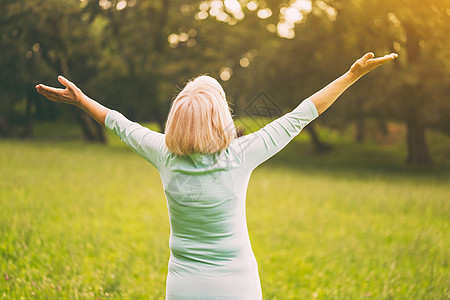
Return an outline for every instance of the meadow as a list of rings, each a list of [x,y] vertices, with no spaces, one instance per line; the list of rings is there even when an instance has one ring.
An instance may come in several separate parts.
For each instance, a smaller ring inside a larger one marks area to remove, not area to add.
[[[321,135],[334,146],[332,152],[314,155],[307,136],[304,132],[278,154],[253,172],[247,195],[247,219],[253,249],[258,262],[264,299],[450,299],[450,155],[450,138],[433,132],[429,132],[429,141],[436,165],[428,167],[408,166],[404,163],[405,144],[402,140],[382,146],[370,140],[362,144],[353,143],[351,135],[322,130]],[[0,140],[0,299],[163,299],[169,252],[168,242],[169,228],[167,209],[158,171],[111,136],[109,146],[87,144],[76,140],[77,132],[62,124],[57,131],[53,125],[41,125],[34,141]]]

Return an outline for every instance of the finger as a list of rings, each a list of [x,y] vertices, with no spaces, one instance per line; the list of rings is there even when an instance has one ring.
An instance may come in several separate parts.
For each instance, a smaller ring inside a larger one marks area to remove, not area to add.
[[[73,83],[68,80],[64,77],[60,75],[59,77],[58,75],[58,80],[61,84],[70,89],[73,89],[74,85]]]
[[[394,58],[394,59],[398,57],[398,54],[396,53],[390,53],[392,54],[388,54]]]
[[[366,62],[374,57],[374,54],[371,52],[366,53],[361,59],[360,59],[362,64],[366,63]]]
[[[39,87],[37,87],[37,91],[43,96],[50,100],[54,101],[56,96],[53,94]]]
[[[398,55],[397,56],[391,55],[385,55],[385,56],[373,59],[370,60],[370,64],[374,64],[379,65],[387,62],[396,58]]]
[[[42,84],[40,84],[36,86],[37,91],[42,95],[47,98],[53,101],[55,101],[61,97],[62,93],[63,90],[61,88],[60,90],[48,87]]]
[[[63,89],[50,87],[43,84],[39,84],[38,87],[38,91],[40,90],[50,92],[56,94],[60,94],[65,90]]]

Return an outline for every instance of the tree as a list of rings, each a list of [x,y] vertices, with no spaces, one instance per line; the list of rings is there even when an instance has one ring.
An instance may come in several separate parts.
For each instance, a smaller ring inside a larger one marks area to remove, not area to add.
[[[62,1],[47,0],[32,3],[28,1],[21,0],[5,3],[3,7],[5,13],[2,19],[2,44],[6,49],[2,56],[2,62],[1,77],[5,79],[0,87],[6,100],[4,106],[8,114],[6,118],[15,123],[15,119],[10,116],[19,116],[23,114],[25,118],[18,117],[19,123],[25,124],[26,137],[32,135],[32,120],[34,108],[39,113],[38,118],[50,118],[54,116],[45,113],[45,107],[51,107],[51,104],[42,104],[42,99],[34,92],[34,87],[39,81],[54,82],[57,74],[63,74],[69,77],[82,78],[87,81],[96,75],[97,67],[94,63],[95,59],[95,38],[89,36],[90,20],[82,20],[81,15],[81,8],[78,2],[66,0]],[[86,139],[104,141],[103,131],[99,125],[93,122],[84,112],[73,110],[79,121]],[[25,102],[25,109],[17,108],[21,102]]]
[[[407,161],[411,163],[432,163],[425,136],[425,128],[437,123],[436,119],[442,119],[448,106],[443,100],[449,85],[449,41],[446,36],[449,29],[448,10],[445,1],[398,1],[394,3],[389,1],[366,1],[362,2],[334,1],[331,3],[338,9],[335,34],[343,47],[339,49],[358,48],[358,45],[370,45],[376,49],[374,42],[378,44],[379,50],[387,52],[395,51],[400,53],[400,59],[395,65],[395,80],[381,81],[381,76],[377,77],[376,85],[382,85],[387,87],[387,93],[394,96],[384,97],[383,93],[378,92],[378,100],[385,98],[384,107],[390,110],[389,117],[404,121],[407,128],[407,140],[408,150]],[[392,69],[385,68],[382,72],[388,77],[393,75],[386,73]],[[435,107],[441,107],[442,111],[436,111]],[[377,115],[383,115],[379,111]]]

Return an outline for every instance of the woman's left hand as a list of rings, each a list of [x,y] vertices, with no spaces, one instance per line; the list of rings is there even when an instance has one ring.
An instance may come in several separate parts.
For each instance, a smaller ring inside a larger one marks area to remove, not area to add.
[[[67,88],[63,89],[50,87],[42,84],[35,85],[38,92],[47,98],[52,101],[57,102],[75,105],[79,105],[83,95],[82,91],[74,84],[62,76],[58,76],[59,82]]]

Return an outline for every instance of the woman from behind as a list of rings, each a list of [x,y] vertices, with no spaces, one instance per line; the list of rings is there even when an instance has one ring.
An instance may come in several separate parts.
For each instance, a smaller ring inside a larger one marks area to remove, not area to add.
[[[159,171],[163,185],[169,214],[170,230],[169,245],[171,249],[166,284],[166,299],[263,299],[257,263],[251,247],[247,226],[245,208],[247,187],[251,173],[258,166],[282,149],[309,123],[329,107],[345,90],[366,73],[383,64],[396,58],[396,53],[377,58],[371,53],[367,53],[353,64],[346,73],[310,97],[301,102],[295,109],[270,123],[258,131],[238,138],[225,93],[217,80],[208,76],[200,76],[188,82],[173,101],[166,123],[165,134],[155,132],[127,119],[117,111],[108,109],[82,93],[80,89],[63,77],[58,78],[66,89],[51,88],[42,84],[36,85],[37,91],[52,101],[72,104],[81,107]]]

